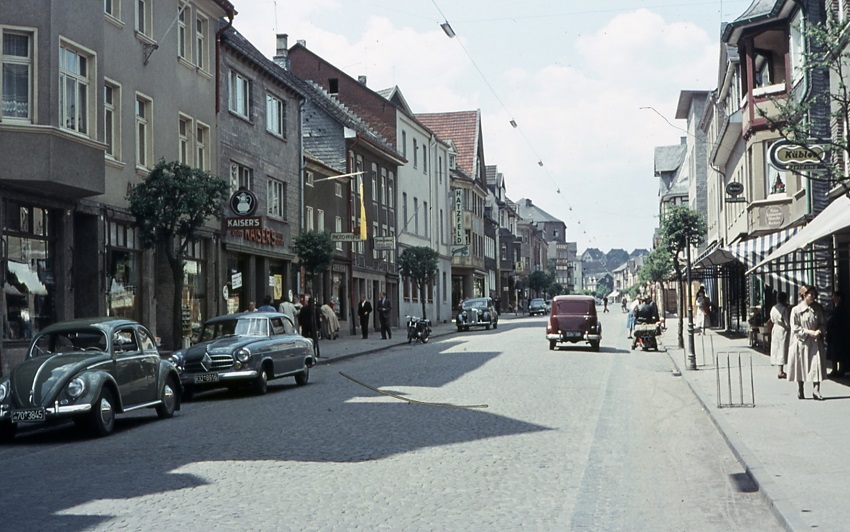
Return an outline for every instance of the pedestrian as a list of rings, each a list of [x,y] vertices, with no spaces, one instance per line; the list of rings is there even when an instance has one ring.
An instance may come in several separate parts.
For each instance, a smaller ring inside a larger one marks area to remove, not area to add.
[[[791,334],[787,373],[789,381],[796,381],[798,385],[798,399],[804,399],[804,382],[813,382],[813,399],[818,400],[823,400],[820,390],[820,384],[824,379],[825,358],[821,342],[825,325],[823,314],[820,305],[816,305],[817,289],[813,286],[807,286],[805,292],[803,301],[792,309],[790,314]]]
[[[633,332],[635,324],[636,314],[638,308],[641,303],[641,296],[637,295],[628,307],[627,322],[628,335],[628,339],[633,339]]]
[[[247,310],[245,311],[248,312],[255,312],[257,311],[256,306],[254,301],[249,301]]]
[[[279,306],[279,311],[289,317],[292,322],[293,326],[297,326],[299,322],[297,318],[299,312],[298,311],[295,306],[290,300],[286,299]]]
[[[391,339],[390,314],[392,307],[391,302],[386,297],[386,293],[381,291],[379,302],[378,300],[377,309],[382,337],[383,340]]]
[[[307,296],[305,303],[299,312],[299,321],[301,328],[301,332],[302,336],[313,339],[316,342],[319,331],[318,328],[320,321],[320,317],[318,314],[318,310],[315,306],[311,298]]]
[[[369,324],[369,320],[372,309],[371,303],[366,298],[366,294],[361,294],[360,298],[360,302],[358,305],[358,314],[360,321],[362,332],[362,339],[368,339]]]
[[[628,311],[628,297],[624,294],[621,300],[621,308],[623,313],[629,312]]]
[[[847,370],[848,360],[850,356],[850,337],[848,337],[848,316],[847,307],[844,301],[843,292],[835,291],[832,296],[833,302],[833,310],[827,321],[826,330],[827,359],[831,361],[832,371],[829,376],[833,378],[843,377]]]
[[[603,312],[609,312],[608,307],[608,298],[607,296],[603,298],[603,305],[604,307]]]
[[[705,293],[705,288],[701,286],[697,293],[695,300],[695,315],[694,324],[698,329],[700,334],[704,334],[704,330],[706,325],[707,305],[707,299]]]
[[[272,296],[266,295],[264,298],[263,305],[256,310],[263,312],[275,312],[276,310],[272,304]]]
[[[321,323],[321,329],[323,337],[332,340],[337,339],[340,328],[338,319],[330,301],[329,301],[320,307]]]
[[[787,295],[784,291],[777,294],[777,303],[771,308],[770,315],[770,320],[773,324],[770,333],[771,337],[770,346],[770,351],[771,365],[778,366],[778,372],[777,377],[780,379],[788,378],[785,372],[785,366],[788,362],[788,358],[790,335],[790,309],[787,303]]]

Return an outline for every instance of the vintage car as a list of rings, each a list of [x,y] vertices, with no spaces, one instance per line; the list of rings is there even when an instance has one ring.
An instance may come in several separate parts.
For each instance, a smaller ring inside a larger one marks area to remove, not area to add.
[[[528,312],[530,316],[539,315],[543,316],[548,313],[547,306],[545,300],[541,298],[534,298],[529,303]]]
[[[215,317],[205,322],[195,344],[186,349],[177,351],[169,358],[177,366],[184,391],[184,398],[189,399],[199,390],[226,387],[230,390],[249,385],[259,395],[266,394],[268,380],[293,376],[298,385],[307,385],[310,369],[315,363],[312,340],[299,335],[289,317],[279,312],[246,312]]]
[[[491,326],[495,329],[498,324],[498,314],[494,306],[492,298],[487,297],[480,298],[472,298],[464,300],[457,315],[456,324],[458,332],[467,330],[471,327],[484,327],[489,330]]]
[[[34,425],[69,418],[96,436],[104,436],[114,431],[116,414],[144,408],[155,408],[159,418],[170,418],[180,407],[180,381],[178,372],[172,363],[161,358],[153,336],[145,327],[131,320],[113,317],[83,319],[51,325],[43,329],[33,338],[24,361],[15,367],[8,378],[0,378],[0,439],[12,441],[19,425]]]
[[[595,300],[592,296],[572,295],[561,295],[553,298],[549,319],[546,328],[546,338],[549,343],[549,349],[553,351],[559,343],[570,343],[574,344],[579,342],[588,343],[594,351],[599,351],[602,332],[602,327],[598,319]]]

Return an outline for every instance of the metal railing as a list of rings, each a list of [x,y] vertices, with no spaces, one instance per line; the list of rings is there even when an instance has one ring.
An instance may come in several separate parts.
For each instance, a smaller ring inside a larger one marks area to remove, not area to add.
[[[714,357],[716,377],[717,408],[731,407],[755,407],[752,354],[745,352],[718,352]],[[749,380],[747,389],[745,379],[745,365],[748,361],[749,368]]]

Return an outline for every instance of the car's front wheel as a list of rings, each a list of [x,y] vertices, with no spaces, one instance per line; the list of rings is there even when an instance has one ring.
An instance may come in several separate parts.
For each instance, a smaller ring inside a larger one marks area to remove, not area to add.
[[[0,443],[10,443],[14,440],[17,426],[13,423],[9,422],[0,422]]]
[[[598,352],[600,349],[600,342],[598,341],[591,341],[590,344],[592,350]]]
[[[493,329],[496,329],[498,325],[498,321],[497,320],[493,322]]]
[[[298,386],[303,386],[307,384],[309,380],[309,367],[305,367],[303,371],[295,374],[295,381]]]
[[[555,350],[556,345],[556,341],[554,340],[550,340],[549,343],[549,350],[551,351]]]
[[[253,386],[254,392],[258,395],[263,395],[267,393],[268,385],[268,373],[265,367],[260,367],[259,373],[254,382]]]
[[[114,396],[111,390],[107,388],[103,388],[97,401],[94,403],[92,411],[88,415],[88,428],[92,435],[99,437],[108,435],[114,431],[116,414],[115,409],[115,401]]]
[[[161,419],[165,419],[173,417],[174,413],[177,408],[179,399],[176,382],[174,376],[169,376],[164,386],[163,387],[160,404],[156,407],[157,416]]]

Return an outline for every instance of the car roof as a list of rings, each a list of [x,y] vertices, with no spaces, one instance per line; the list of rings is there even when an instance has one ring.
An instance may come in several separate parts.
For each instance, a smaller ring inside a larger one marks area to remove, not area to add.
[[[44,328],[39,331],[39,334],[50,333],[57,331],[61,331],[77,329],[87,327],[91,327],[108,330],[127,325],[140,325],[137,321],[124,318],[111,316],[113,317],[94,317],[82,318],[56,323]]]
[[[214,323],[226,321],[237,320],[243,318],[262,318],[285,317],[287,316],[279,312],[263,311],[252,311],[254,312],[244,311],[246,312],[235,313],[214,317],[207,320],[203,323]]]
[[[577,300],[595,301],[595,298],[593,296],[581,295],[558,295],[560,296],[555,296],[554,301]]]

